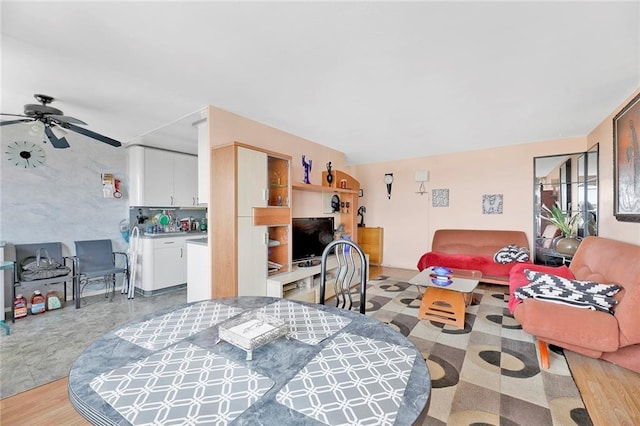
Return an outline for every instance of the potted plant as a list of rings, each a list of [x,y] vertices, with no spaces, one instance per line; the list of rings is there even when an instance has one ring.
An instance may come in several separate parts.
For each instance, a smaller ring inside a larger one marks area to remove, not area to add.
[[[544,213],[541,216],[542,219],[556,226],[563,235],[556,241],[555,248],[558,253],[569,255],[573,255],[577,249],[580,243],[580,239],[577,238],[578,229],[582,221],[582,216],[578,213],[574,215],[565,214],[556,203],[550,210],[546,205],[541,206]]]

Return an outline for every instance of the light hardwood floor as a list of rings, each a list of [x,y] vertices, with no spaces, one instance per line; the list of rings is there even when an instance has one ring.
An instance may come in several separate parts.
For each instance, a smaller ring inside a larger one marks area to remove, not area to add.
[[[567,351],[566,355],[573,375],[594,425],[613,425],[630,426],[640,424],[640,375],[607,362],[586,357]],[[67,387],[67,379],[63,378],[47,384],[0,401],[0,422],[3,426],[24,425],[43,425],[48,424],[77,426],[90,424],[76,412],[68,400]],[[410,278],[416,273],[408,270],[384,267],[370,267],[370,274],[373,279],[381,274],[406,279]]]
[[[594,425],[609,425],[632,426],[640,424],[640,375],[605,361],[591,358],[568,351],[564,351],[572,374],[582,396],[585,405]]]
[[[68,382],[66,377],[28,391],[0,400],[0,424],[4,426],[31,425],[35,426],[50,425],[78,426],[91,424],[76,412],[68,399],[67,386]]]

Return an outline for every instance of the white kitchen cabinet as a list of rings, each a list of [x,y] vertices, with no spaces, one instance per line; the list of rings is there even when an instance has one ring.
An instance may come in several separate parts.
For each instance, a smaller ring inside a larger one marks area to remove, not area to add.
[[[139,257],[139,263],[141,266],[141,272],[137,277],[135,287],[145,295],[150,295],[156,292],[167,288],[184,284],[187,282],[187,249],[186,242],[188,238],[201,238],[200,235],[194,234],[190,236],[164,237],[142,238],[142,251]]]
[[[194,302],[212,299],[210,274],[209,273],[209,252],[206,238],[187,241],[187,302]]]
[[[168,206],[185,207],[198,205],[197,192],[197,173],[198,161],[196,156],[153,148],[133,145],[128,148],[129,158],[130,192],[129,197],[131,206],[144,206],[163,207]]]
[[[197,189],[198,181],[198,161],[197,157],[189,155],[182,155],[178,154],[174,156],[174,168],[173,189],[174,205],[179,206],[199,206]]]
[[[173,170],[173,154],[166,151],[151,149],[144,149],[144,161],[143,166],[144,182],[143,191],[140,205],[159,206],[173,205],[173,181],[174,177]]]

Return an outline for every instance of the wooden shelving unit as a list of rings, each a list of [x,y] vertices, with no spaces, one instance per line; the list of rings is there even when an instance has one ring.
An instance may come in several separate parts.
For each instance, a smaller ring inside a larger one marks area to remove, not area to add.
[[[211,191],[215,196],[215,201],[210,204],[210,225],[214,238],[210,243],[212,247],[212,296],[219,297],[251,295],[255,296],[266,295],[266,281],[269,274],[282,273],[290,270],[290,258],[289,235],[291,222],[290,157],[285,155],[237,142],[214,148],[212,152],[212,170]]]
[[[324,185],[292,183],[290,171],[291,157],[237,142],[214,148],[212,152],[212,170],[211,193],[215,195],[215,201],[210,204],[210,224],[214,237],[212,242],[212,296],[217,298],[241,295],[273,295],[317,302],[318,295],[312,278],[319,273],[319,268],[296,268],[291,265],[291,208],[293,191],[316,192],[324,199],[337,193],[345,207],[335,214],[336,226],[343,225],[343,234],[348,234],[354,242],[358,241],[357,219],[359,182],[347,174],[339,171],[334,172],[337,185],[329,186],[326,182],[326,171],[323,175]],[[345,188],[340,187],[341,180],[345,182]]]
[[[311,184],[306,184],[298,182],[292,184],[292,189],[295,190],[314,192],[331,192],[351,194],[358,194],[359,189],[353,190],[355,189],[346,189],[323,186]]]
[[[346,173],[337,170],[332,173],[334,177],[331,187],[326,181],[327,171],[322,172],[322,179],[323,185],[306,184],[297,182],[292,184],[292,190],[322,193],[323,199],[323,205],[330,205],[330,200],[333,194],[338,194],[342,205],[340,212],[333,213],[329,211],[322,211],[326,214],[334,214],[336,219],[336,226],[343,225],[344,229],[343,235],[349,235],[353,242],[358,242],[357,213],[360,184],[356,179]],[[340,182],[344,180],[347,188],[340,188]]]

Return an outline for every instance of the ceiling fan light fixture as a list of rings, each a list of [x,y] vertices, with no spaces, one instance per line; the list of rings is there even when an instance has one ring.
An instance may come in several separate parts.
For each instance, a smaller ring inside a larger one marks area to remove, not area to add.
[[[38,120],[36,120],[30,125],[29,134],[32,135],[37,136],[42,134],[44,130],[45,124]]]

